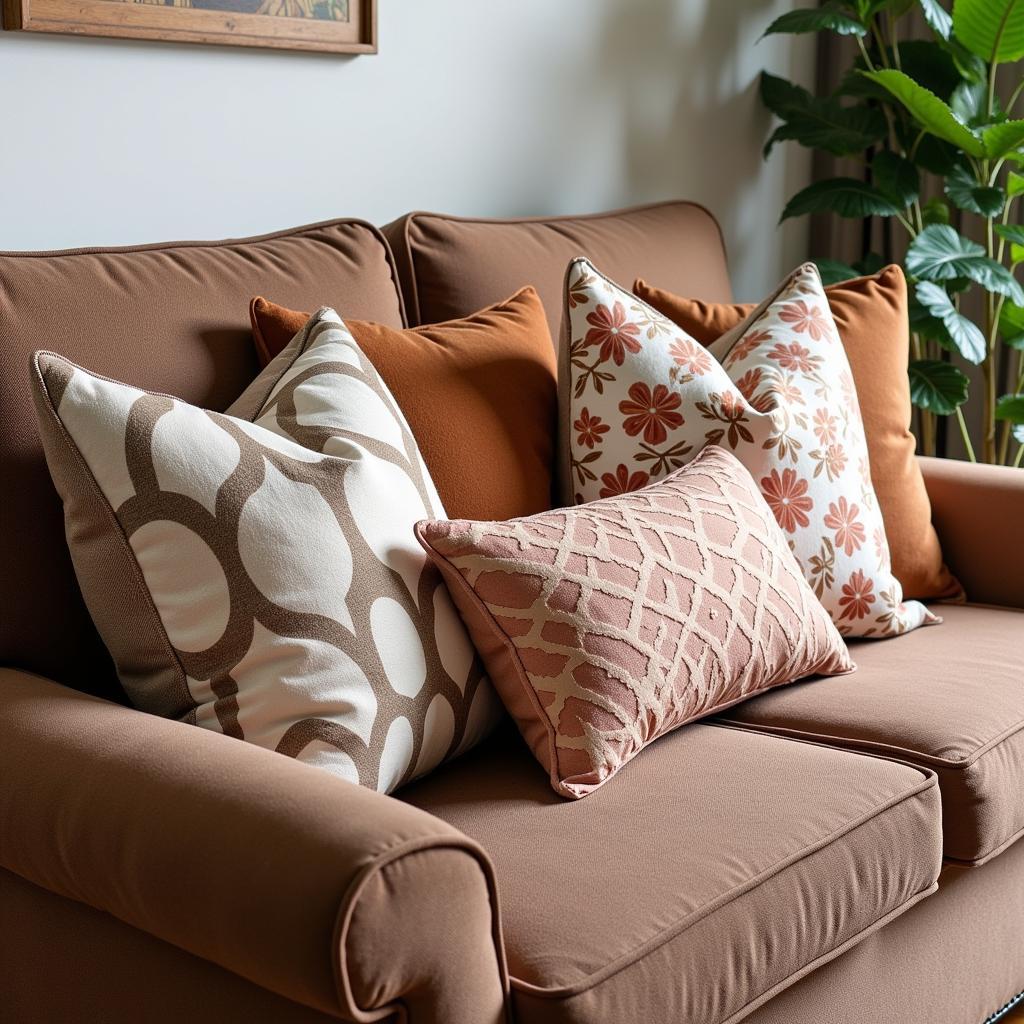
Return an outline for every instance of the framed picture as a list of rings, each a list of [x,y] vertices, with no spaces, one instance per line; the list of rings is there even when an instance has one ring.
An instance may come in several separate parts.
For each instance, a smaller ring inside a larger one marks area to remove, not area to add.
[[[5,29],[102,36],[355,54],[377,52],[376,0],[2,0]]]

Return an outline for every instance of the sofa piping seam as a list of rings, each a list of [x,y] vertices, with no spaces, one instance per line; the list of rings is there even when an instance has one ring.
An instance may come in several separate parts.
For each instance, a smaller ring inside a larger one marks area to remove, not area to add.
[[[824,745],[856,750],[867,749],[898,755],[931,768],[965,771],[971,768],[985,755],[1024,729],[1024,718],[991,739],[985,741],[968,756],[959,760],[952,760],[879,741],[863,740],[766,724],[761,724],[725,717],[722,722],[744,730],[767,733],[784,737],[804,739]]]
[[[449,850],[465,853],[473,859],[483,874],[490,902],[492,938],[507,1019],[509,1012],[510,981],[505,953],[495,872],[488,855],[483,847],[468,837],[455,835],[422,837],[403,841],[376,854],[359,872],[346,889],[336,914],[332,942],[332,967],[339,1007],[360,1023],[386,1019],[393,1014],[403,1012],[400,1001],[367,1010],[357,1004],[348,968],[347,947],[352,920],[363,891],[370,881],[386,868],[411,854],[433,850]]]

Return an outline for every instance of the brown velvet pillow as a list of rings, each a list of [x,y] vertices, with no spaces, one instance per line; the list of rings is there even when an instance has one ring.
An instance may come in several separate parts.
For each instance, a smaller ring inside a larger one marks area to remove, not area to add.
[[[906,282],[901,268],[893,264],[876,274],[835,284],[824,289],[849,360],[858,395],[869,452],[871,473],[891,552],[893,572],[902,585],[905,599],[956,598],[963,590],[943,562],[938,537],[932,525],[930,504],[915,456],[915,442],[910,430],[911,406],[907,373],[909,347]],[[754,308],[753,304],[715,304],[682,298],[637,279],[633,293],[681,327],[695,339],[707,346],[741,322]]]
[[[362,321],[344,321],[365,354],[370,358],[404,413],[450,518],[501,520],[534,514],[551,508],[557,399],[555,354],[544,310],[535,290],[528,286],[504,301],[462,319],[405,330]],[[257,297],[249,305],[254,339],[261,361],[266,365],[291,339],[309,317]]]

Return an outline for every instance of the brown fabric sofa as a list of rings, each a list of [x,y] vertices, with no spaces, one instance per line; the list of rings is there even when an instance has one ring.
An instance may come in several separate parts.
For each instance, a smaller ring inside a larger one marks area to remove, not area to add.
[[[414,213],[381,232],[359,221],[338,221],[245,241],[0,256],[0,924],[0,1021],[409,1021],[413,1024],[494,1024],[498,1021],[810,1024],[981,1024],[1024,986],[1024,744],[1024,472],[922,461],[944,551],[973,603],[943,608],[943,626],[855,649],[858,674],[785,688],[661,739],[604,788],[581,802],[559,801],[512,728],[391,798],[253,746],[129,709],[81,600],[67,552],[59,501],[46,472],[25,383],[29,352],[47,346],[102,373],[224,409],[255,373],[247,303],[257,293],[299,309],[330,302],[345,315],[397,325],[464,314],[533,283],[557,324],[560,282],[567,259],[582,252],[624,280],[646,275],[677,291],[716,301],[729,299],[724,251],[714,218],[693,204],[672,203],[592,217],[495,223]]]

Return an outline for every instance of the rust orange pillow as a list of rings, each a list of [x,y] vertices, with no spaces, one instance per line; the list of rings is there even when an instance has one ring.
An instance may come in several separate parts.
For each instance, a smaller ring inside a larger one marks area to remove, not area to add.
[[[368,322],[345,320],[346,325],[381,376],[406,417],[447,512],[453,518],[501,520],[534,514],[551,508],[557,399],[555,352],[543,306],[533,287],[526,287],[504,301],[465,318],[403,330]],[[250,310],[254,339],[261,360],[265,365],[287,345],[309,317],[258,297],[252,300]]]
[[[915,455],[915,441],[910,431],[911,405],[907,374],[909,343],[906,282],[901,268],[893,264],[878,273],[828,286],[825,290],[854,377],[868,446],[871,474],[891,552],[892,571],[902,585],[905,599],[953,599],[963,594],[960,585],[943,563],[939,540],[932,525],[930,503]],[[696,340],[707,346],[744,320],[754,309],[754,304],[713,304],[680,297],[637,279],[633,293],[682,328]]]

